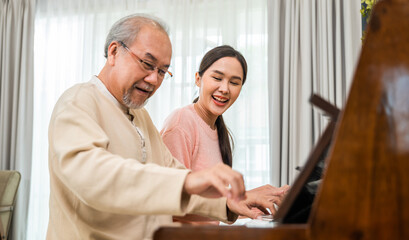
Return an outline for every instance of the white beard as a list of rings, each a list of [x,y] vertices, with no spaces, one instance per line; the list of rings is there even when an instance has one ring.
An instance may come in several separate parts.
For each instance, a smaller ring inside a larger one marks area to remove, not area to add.
[[[131,97],[131,93],[127,92],[129,93],[126,93],[123,97],[123,102],[128,108],[133,109],[138,109],[142,108],[147,104],[149,99],[146,99],[143,103],[139,104],[132,102]]]

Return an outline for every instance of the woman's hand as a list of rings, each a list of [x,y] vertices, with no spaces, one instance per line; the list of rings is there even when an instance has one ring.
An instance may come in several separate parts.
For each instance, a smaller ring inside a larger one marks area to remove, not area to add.
[[[234,212],[237,214],[246,216],[250,218],[255,219],[260,216],[264,214],[270,214],[274,215],[276,212],[276,207],[280,206],[289,188],[288,184],[279,188],[268,185],[264,185],[264,186],[256,188],[246,192],[246,198],[243,200],[238,202],[236,201],[227,200],[227,203],[229,210]]]

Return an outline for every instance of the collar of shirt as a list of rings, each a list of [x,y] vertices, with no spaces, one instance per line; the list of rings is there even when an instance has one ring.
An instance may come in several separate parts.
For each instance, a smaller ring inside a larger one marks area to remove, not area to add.
[[[103,83],[98,77],[94,76],[93,76],[89,82],[95,85],[99,91],[109,99],[116,105],[120,108],[132,123],[135,128],[141,139],[142,157],[141,163],[142,162],[146,162],[146,155],[145,139],[143,134],[141,130],[134,124],[133,119],[134,117],[127,107],[126,107],[119,103],[117,99],[111,94]]]
[[[128,112],[128,108],[124,106],[120,103],[118,101],[108,90],[101,80],[96,76],[93,76],[89,82],[95,85],[99,91],[115,104],[117,106],[128,116],[130,113]]]

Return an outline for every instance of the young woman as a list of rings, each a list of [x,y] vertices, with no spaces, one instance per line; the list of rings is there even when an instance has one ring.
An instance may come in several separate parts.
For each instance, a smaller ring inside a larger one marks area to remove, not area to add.
[[[237,51],[229,46],[220,46],[210,50],[203,58],[199,70],[195,75],[195,83],[200,88],[199,97],[194,100],[194,103],[177,110],[170,115],[165,122],[164,127],[161,133],[165,143],[175,157],[184,163],[186,167],[196,171],[204,168],[208,168],[219,162],[223,162],[232,167],[232,139],[228,130],[223,120],[222,114],[235,102],[239,95],[246,78],[247,70],[247,63],[243,56]]]
[[[223,120],[222,114],[236,101],[246,80],[247,70],[247,64],[245,59],[240,52],[229,46],[224,45],[215,48],[206,53],[202,60],[198,71],[195,75],[195,83],[200,88],[199,97],[194,100],[194,103],[174,111],[166,120],[163,128],[161,132],[163,140],[173,155],[187,167],[193,171],[209,168],[218,163],[222,162],[232,167],[232,149],[233,141],[229,132]],[[177,218],[178,221],[187,222],[204,220],[199,217],[187,216],[183,218]],[[270,186],[274,192],[285,192],[288,186],[278,189]],[[217,224],[219,222],[206,222],[206,224],[213,223]]]

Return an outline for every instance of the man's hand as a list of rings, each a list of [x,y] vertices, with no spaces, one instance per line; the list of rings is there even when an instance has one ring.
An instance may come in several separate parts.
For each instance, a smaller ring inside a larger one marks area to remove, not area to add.
[[[233,170],[228,166],[224,164],[220,163],[212,167],[212,168],[190,173],[186,177],[183,190],[189,194],[196,194],[205,197],[211,198],[226,197],[229,199],[237,201],[244,199],[245,195],[245,188],[243,178],[241,174]]]
[[[263,214],[270,214],[274,215],[276,211],[276,206],[279,207],[285,196],[290,186],[287,185],[277,188],[270,185],[264,185],[264,186],[256,188],[246,192],[246,199],[238,202],[227,199],[227,205],[229,209],[237,214],[246,216],[255,219]]]

